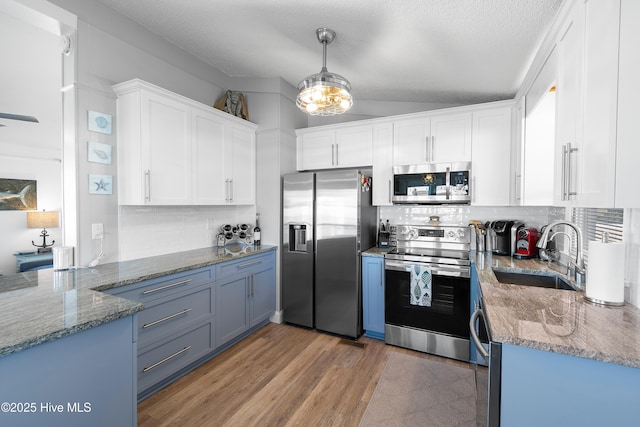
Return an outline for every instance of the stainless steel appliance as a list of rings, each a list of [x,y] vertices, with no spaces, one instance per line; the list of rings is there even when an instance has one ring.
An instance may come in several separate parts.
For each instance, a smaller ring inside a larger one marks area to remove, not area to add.
[[[498,342],[492,341],[489,329],[486,320],[481,297],[480,302],[470,319],[469,325],[471,338],[477,351],[478,363],[474,366],[476,378],[476,412],[477,416],[476,423],[478,427],[500,427],[501,381],[501,373],[502,345]]]
[[[470,178],[471,174],[471,162],[461,162],[459,163],[439,163],[399,166],[393,166],[393,190],[392,203],[397,204],[447,204],[452,203],[467,204],[471,202]]]
[[[376,208],[371,205],[371,194],[368,177],[359,170],[335,170],[337,171],[298,173],[285,175],[283,179],[283,206],[282,297],[285,322],[317,329],[347,337],[356,338],[362,333],[361,270],[360,251],[375,246],[377,213]]]
[[[399,225],[391,227],[391,241],[396,247],[385,256],[385,343],[469,362],[470,248],[470,228],[465,226],[419,226]],[[415,298],[420,292],[421,298]],[[420,291],[416,286],[423,287]]]

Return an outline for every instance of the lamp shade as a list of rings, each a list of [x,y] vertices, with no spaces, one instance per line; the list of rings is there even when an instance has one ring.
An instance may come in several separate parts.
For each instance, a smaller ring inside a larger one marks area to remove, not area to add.
[[[56,211],[38,211],[34,212],[27,212],[27,222],[28,228],[57,228],[59,225],[59,213]]]

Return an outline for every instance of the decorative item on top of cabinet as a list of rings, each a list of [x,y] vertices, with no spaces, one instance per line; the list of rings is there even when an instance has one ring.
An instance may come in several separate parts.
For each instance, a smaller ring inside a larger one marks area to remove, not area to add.
[[[341,124],[309,128],[296,130],[297,138],[297,171],[339,168],[372,166],[372,155],[373,125],[369,124],[363,125]]]
[[[244,93],[228,90],[223,94],[222,94],[214,104],[213,107],[217,109],[249,121],[248,111],[244,95]]]
[[[112,86],[117,96],[118,120],[117,134],[118,146],[118,191],[119,205],[238,205],[255,203],[255,139],[256,125],[138,79]]]

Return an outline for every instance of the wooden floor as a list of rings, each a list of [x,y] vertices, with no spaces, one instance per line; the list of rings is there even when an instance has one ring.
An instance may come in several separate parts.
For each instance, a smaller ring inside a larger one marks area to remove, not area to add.
[[[322,333],[292,326],[271,323],[192,372],[138,404],[138,426],[267,426],[358,426],[391,352],[409,353],[420,357],[436,359],[465,367],[469,364],[386,345],[381,341],[362,337],[355,343]]]

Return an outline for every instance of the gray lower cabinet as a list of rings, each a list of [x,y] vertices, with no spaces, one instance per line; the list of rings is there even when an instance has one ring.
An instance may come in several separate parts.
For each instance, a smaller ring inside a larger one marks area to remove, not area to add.
[[[218,278],[216,303],[217,321],[216,345],[221,346],[253,327],[268,319],[275,311],[275,253],[271,251],[257,256],[243,258],[237,261],[229,262],[219,265],[217,273]]]
[[[139,398],[149,395],[183,369],[211,353],[215,350],[215,266],[209,266],[157,278],[107,291],[108,293],[144,303],[144,310],[138,313],[137,326],[137,385]]]
[[[236,260],[165,276],[105,291],[110,294],[144,303],[144,310],[137,314],[137,390],[139,399],[145,398],[197,365],[223,350],[222,346],[239,337],[254,327],[268,320],[275,310],[275,251],[269,251],[261,254],[246,256]]]

